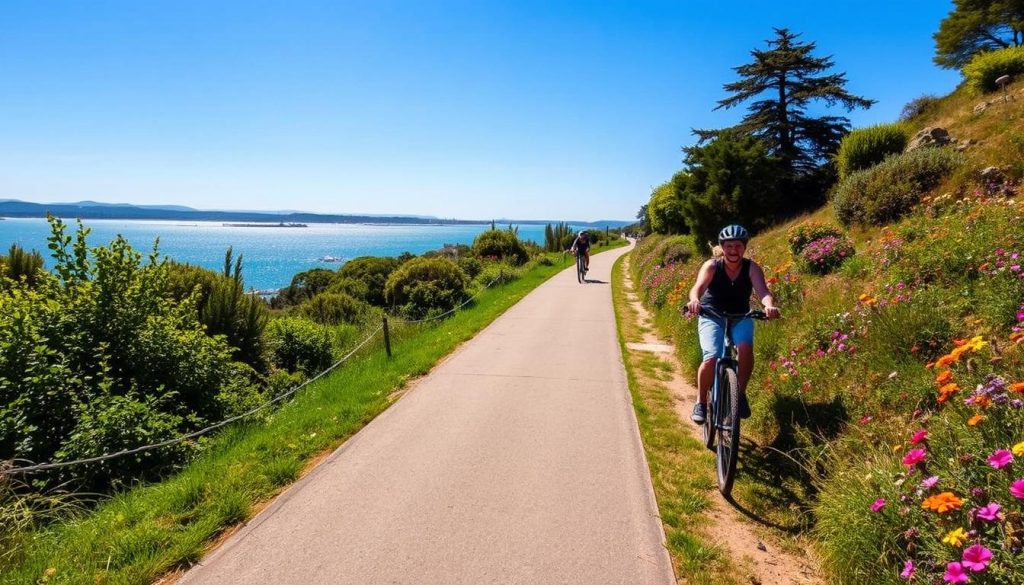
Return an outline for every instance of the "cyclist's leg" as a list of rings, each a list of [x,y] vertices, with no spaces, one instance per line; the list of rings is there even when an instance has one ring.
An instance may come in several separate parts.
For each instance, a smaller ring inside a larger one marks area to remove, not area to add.
[[[724,340],[724,328],[717,320],[703,316],[698,316],[698,331],[700,344],[702,351],[702,362],[698,370],[697,383],[699,396],[697,401],[702,404],[706,404],[708,399],[708,392],[713,382],[714,376],[715,364]]]
[[[585,251],[585,271],[589,271],[590,254],[589,249]]]
[[[753,369],[754,361],[753,345],[754,335],[754,323],[752,319],[745,319],[733,324],[731,333],[733,341],[737,348],[739,365],[738,377],[741,391],[745,391]]]

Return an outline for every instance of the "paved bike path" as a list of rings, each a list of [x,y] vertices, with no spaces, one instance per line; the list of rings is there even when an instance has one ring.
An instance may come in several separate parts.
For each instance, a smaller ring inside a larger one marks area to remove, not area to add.
[[[399,401],[364,428],[182,578],[179,584],[261,583],[344,584],[671,584],[674,580],[631,403],[617,339],[609,282],[612,262],[628,249],[618,249],[592,257],[589,284],[578,284],[573,266],[540,286],[427,375]]]

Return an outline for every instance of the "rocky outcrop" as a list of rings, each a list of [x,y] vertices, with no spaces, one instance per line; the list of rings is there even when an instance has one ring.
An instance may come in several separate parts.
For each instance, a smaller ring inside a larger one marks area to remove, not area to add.
[[[940,127],[928,127],[919,132],[911,139],[904,152],[909,152],[922,147],[940,146],[944,146],[950,143],[951,139],[947,130]]]

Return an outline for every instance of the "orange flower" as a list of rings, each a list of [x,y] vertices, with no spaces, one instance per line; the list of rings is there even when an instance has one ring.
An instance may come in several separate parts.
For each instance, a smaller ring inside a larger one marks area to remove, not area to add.
[[[1020,393],[1024,393],[1024,382],[1018,382],[1010,385],[1010,390],[1014,392]]]
[[[953,394],[957,392],[961,388],[954,382],[943,385],[939,390],[938,402],[941,404],[946,402]]]
[[[922,502],[922,509],[931,510],[941,514],[951,511],[957,510],[961,508],[964,502],[961,499],[951,492],[943,492],[929,497]]]
[[[1024,331],[1019,332],[1015,332],[1010,335],[1010,341],[1015,343],[1019,343],[1020,341],[1024,340]]]
[[[979,266],[979,270],[983,271],[988,269],[989,268],[989,264],[987,261]]]
[[[986,417],[980,414],[976,414],[970,418],[967,422],[967,426],[975,426],[985,419]]]
[[[951,370],[945,370],[938,374],[935,379],[935,382],[940,385],[944,385],[948,383],[952,380],[953,375]]]
[[[957,361],[959,354],[956,355],[951,354],[940,357],[934,364],[939,367],[944,367],[948,366]]]
[[[992,400],[987,396],[977,396],[972,399],[973,404],[978,407],[983,409],[988,408],[991,404]]]

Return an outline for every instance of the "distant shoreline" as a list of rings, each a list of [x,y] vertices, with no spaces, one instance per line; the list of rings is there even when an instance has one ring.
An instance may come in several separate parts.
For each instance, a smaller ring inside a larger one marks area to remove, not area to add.
[[[285,222],[279,222],[277,223],[224,223],[221,225],[225,227],[264,228],[306,228],[309,226],[303,223]]]

